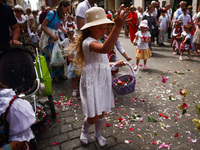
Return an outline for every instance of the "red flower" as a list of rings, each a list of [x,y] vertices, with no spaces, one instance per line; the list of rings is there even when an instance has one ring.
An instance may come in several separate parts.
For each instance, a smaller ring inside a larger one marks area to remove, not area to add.
[[[160,112],[159,116],[163,116]]]
[[[134,129],[132,128],[128,129],[131,131]]]
[[[185,109],[187,109],[187,104],[185,103],[183,103],[182,107]]]
[[[118,118],[118,119],[120,122],[124,120],[122,118]]]
[[[142,39],[146,40],[147,38],[148,37],[142,36]]]
[[[111,14],[108,14],[107,17],[109,19],[112,17]]]

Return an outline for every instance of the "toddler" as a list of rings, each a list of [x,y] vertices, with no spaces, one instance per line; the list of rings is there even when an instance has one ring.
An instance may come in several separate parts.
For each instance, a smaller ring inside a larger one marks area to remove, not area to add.
[[[172,36],[173,37],[172,40],[171,44],[173,47],[173,53],[174,55],[179,54],[179,51],[182,40],[181,34],[182,32],[182,21],[178,20],[179,21],[176,21],[174,25],[175,25],[175,28],[173,29]]]
[[[148,43],[149,42],[151,41],[151,35],[149,31],[147,31],[149,27],[148,28],[148,24],[147,20],[143,20],[143,22],[142,20],[139,26],[140,29],[141,30],[136,33],[136,38],[134,40],[133,44],[136,45],[136,41],[138,40],[137,45],[136,52],[135,50],[136,66],[134,67],[134,71],[138,71],[137,70],[139,66],[139,62],[141,58],[142,59],[144,60],[144,68],[142,69],[146,70],[147,69],[146,65],[147,61],[148,60],[146,59],[151,57],[151,53],[149,48]]]
[[[185,50],[186,52],[187,50],[188,54],[189,59],[191,59],[190,52],[191,47],[192,49],[191,45],[191,41],[190,43],[191,37],[191,32],[190,34],[191,30],[191,26],[190,25],[186,25],[185,27],[184,25],[184,33],[183,31],[181,35],[183,40],[180,46],[180,50],[181,52],[179,60],[183,60],[183,54]]]
[[[40,39],[38,34],[38,30],[37,26],[33,26],[31,30],[31,35],[30,35],[32,43],[38,48],[39,46],[39,41]]]

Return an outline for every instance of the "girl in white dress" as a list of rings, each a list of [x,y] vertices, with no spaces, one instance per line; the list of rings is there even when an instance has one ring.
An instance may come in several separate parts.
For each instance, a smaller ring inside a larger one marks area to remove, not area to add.
[[[93,124],[95,124],[95,131],[96,137],[100,146],[102,147],[106,145],[106,140],[100,133],[104,117],[104,112],[110,112],[114,105],[114,98],[112,88],[112,83],[111,70],[110,66],[113,66],[109,62],[107,55],[113,48],[117,40],[120,33],[121,29],[125,23],[128,12],[128,7],[121,15],[122,6],[116,15],[115,20],[115,25],[111,33],[105,42],[106,43],[101,43],[100,40],[106,32],[108,22],[109,23],[113,23],[111,20],[107,19],[104,9],[99,7],[91,7],[86,13],[86,24],[81,28],[82,34],[72,46],[72,50],[77,50],[76,60],[75,61],[82,69],[81,77],[80,82],[80,93],[83,112],[86,117],[84,120],[84,125],[80,136],[80,140],[82,144],[88,144],[88,137],[89,127]],[[125,65],[123,61],[116,62],[118,67]]]
[[[17,149],[28,149],[29,145],[25,142],[28,142],[35,137],[34,136],[30,126],[34,124],[36,120],[35,114],[32,107],[28,101],[17,98],[15,92],[11,89],[6,88],[5,86],[0,83],[0,136],[0,149],[12,150]],[[7,122],[4,124],[2,123]]]

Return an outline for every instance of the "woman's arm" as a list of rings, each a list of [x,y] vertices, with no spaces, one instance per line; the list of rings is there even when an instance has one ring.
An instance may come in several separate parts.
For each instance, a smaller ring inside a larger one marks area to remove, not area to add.
[[[41,27],[44,32],[55,41],[57,41],[59,38],[59,36],[55,36],[50,33],[46,27],[46,26],[50,21],[46,19],[45,19],[42,24]]]

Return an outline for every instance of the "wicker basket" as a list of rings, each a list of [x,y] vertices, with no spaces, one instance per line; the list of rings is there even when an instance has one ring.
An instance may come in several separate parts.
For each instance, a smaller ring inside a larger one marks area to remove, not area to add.
[[[124,75],[114,79],[112,82],[112,86],[115,92],[119,95],[124,95],[134,92],[135,88],[135,85],[136,81],[134,72],[132,67],[129,63],[125,62],[127,66],[128,65],[130,67],[133,74],[133,75]],[[114,86],[115,81],[116,83],[118,78],[119,80],[127,82],[129,80],[130,76],[132,77],[131,83],[130,81],[127,85],[125,85],[118,87],[115,85]],[[112,68],[116,66],[114,64],[114,66]]]

